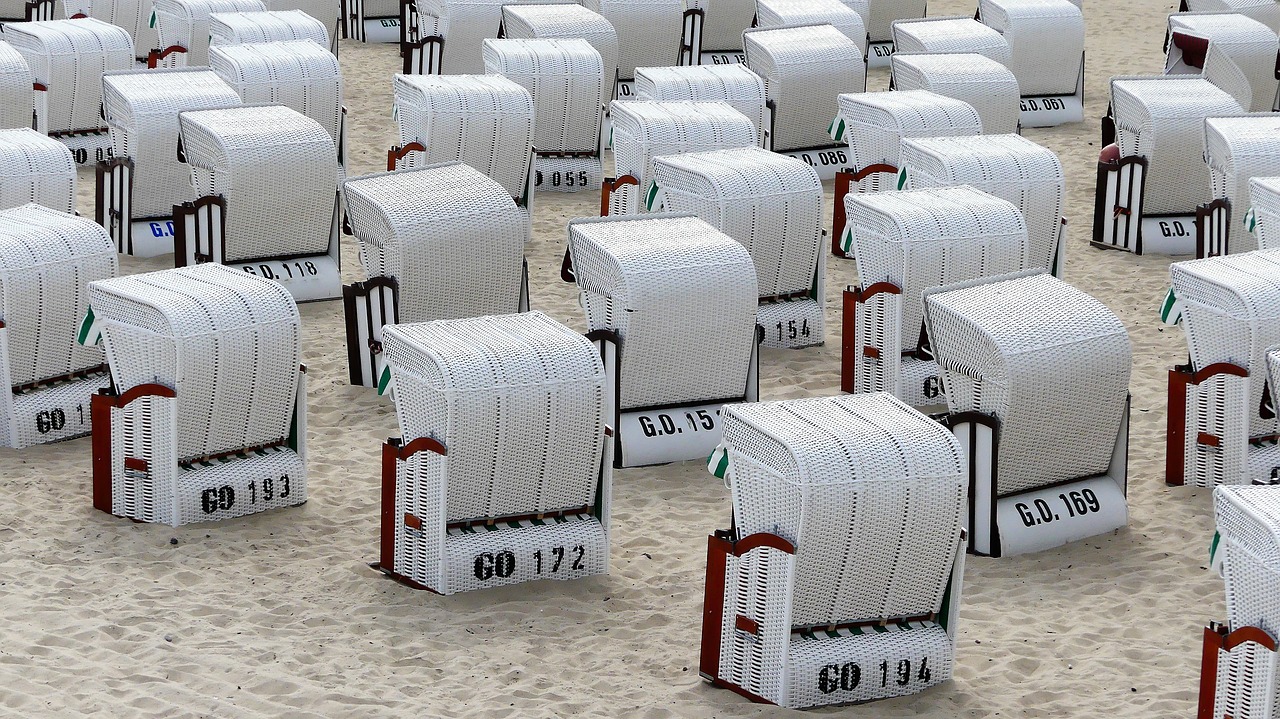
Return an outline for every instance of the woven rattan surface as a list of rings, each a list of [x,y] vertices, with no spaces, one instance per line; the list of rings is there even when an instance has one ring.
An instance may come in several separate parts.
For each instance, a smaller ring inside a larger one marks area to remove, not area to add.
[[[65,144],[41,134],[27,127],[0,130],[0,209],[6,209],[32,202],[66,213],[75,212],[76,167],[72,154]]]

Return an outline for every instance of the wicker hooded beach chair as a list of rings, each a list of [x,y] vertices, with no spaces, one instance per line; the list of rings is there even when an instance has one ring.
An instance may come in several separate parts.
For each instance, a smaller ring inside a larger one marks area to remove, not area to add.
[[[886,393],[732,405],[724,409],[724,442],[710,467],[727,481],[733,496],[733,527],[710,536],[700,672],[705,679],[759,701],[792,708],[854,703],[914,694],[951,678],[963,575],[966,497],[965,452],[946,429]]]
[[[26,127],[0,130],[0,210],[13,208],[29,203],[36,203],[64,213],[74,213],[77,175],[75,163],[70,150],[63,144],[31,129]]]
[[[33,125],[34,107],[33,77],[31,70],[23,56],[9,44],[0,39],[0,129],[19,128],[29,128]]]
[[[405,28],[402,47],[405,74],[479,74],[486,71],[482,51],[483,40],[501,37],[503,6],[516,5],[578,4],[571,0],[413,0],[409,7],[410,17],[400,19]]]
[[[262,11],[266,9],[261,0],[153,0],[155,22],[158,35],[159,48],[167,49],[178,46],[185,55],[186,65],[193,67],[209,66],[210,14],[224,12],[249,12]]]
[[[349,179],[343,186],[347,224],[359,242],[367,280],[343,287],[351,383],[372,386],[377,382],[383,325],[516,313],[528,309],[528,277],[523,252],[532,232],[530,220],[501,185],[467,165],[457,162]]]
[[[1246,109],[1254,112],[1271,111],[1277,98],[1276,58],[1280,50],[1280,42],[1275,31],[1264,24],[1243,14],[1223,13],[1176,13],[1169,16],[1165,73],[1170,74],[1200,74],[1234,97]]]
[[[598,350],[585,338],[539,312],[388,326],[386,333],[386,351],[401,436],[384,444],[380,569],[412,587],[447,594],[541,579],[574,579],[608,572],[612,445],[607,424],[605,373]]]
[[[148,0],[63,0],[67,18],[90,17],[120,27],[131,37],[136,59],[145,60],[149,52],[159,46],[157,32],[154,25],[151,21],[152,7]]]
[[[301,504],[307,497],[305,367],[300,364],[300,319],[295,302],[283,286],[235,268],[206,264],[90,282],[89,307],[80,338],[90,344],[100,337],[110,366],[114,391],[93,396],[94,506],[102,511],[139,521],[178,525],[199,521],[226,519],[275,508]]]
[[[0,377],[6,391],[0,392],[1,445],[18,448],[82,436],[90,432],[91,397],[109,383],[102,349],[79,345],[76,332],[88,306],[87,284],[92,281],[114,277],[118,269],[115,248],[102,228],[89,220],[33,203],[0,210],[0,301],[3,311],[3,324],[0,328]]]
[[[992,277],[924,291],[925,319],[930,346],[942,374],[949,413],[947,423],[967,449],[970,479],[970,550],[981,555],[1004,556],[1047,549],[1123,527],[1128,523],[1126,491],[1131,344],[1123,323],[1101,302],[1038,269],[1030,273]]]
[[[635,94],[640,100],[673,101],[696,101],[701,102],[724,101],[752,120],[761,139],[766,128],[765,121],[766,98],[764,80],[744,65],[736,64],[680,67],[643,67],[636,70]]]
[[[310,40],[324,48],[333,48],[329,34],[323,22],[300,10],[268,10],[245,12],[218,12],[210,14],[210,46],[279,42]]]
[[[755,272],[749,255],[739,243],[695,216],[654,214],[646,216],[571,220],[569,227],[569,250],[591,337],[605,359],[608,420],[615,429],[615,467],[639,466],[707,457],[720,439],[719,409],[725,402],[752,401],[758,396]]]
[[[915,55],[895,53],[891,62],[894,86],[899,91],[924,90],[969,103],[980,115],[984,134],[1011,134],[1019,131],[1019,107],[1020,93],[1017,79],[1006,66],[987,57],[973,53]]]
[[[1081,8],[1067,0],[978,0],[982,23],[1000,33],[1009,45],[1011,56],[1009,67],[1017,79],[1023,97],[1074,95],[1081,80],[1085,39],[1085,24]]]

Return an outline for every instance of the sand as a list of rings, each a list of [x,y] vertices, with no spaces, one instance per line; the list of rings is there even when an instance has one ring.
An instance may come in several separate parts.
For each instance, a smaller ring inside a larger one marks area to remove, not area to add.
[[[377,557],[380,442],[397,431],[393,408],[369,390],[348,386],[341,304],[328,302],[303,305],[304,359],[309,366],[310,500],[305,506],[219,523],[173,528],[132,523],[91,509],[89,440],[0,453],[0,612],[6,622],[0,648],[0,714],[32,717],[96,712],[116,716],[535,717],[578,714],[611,717],[733,717],[789,714],[707,685],[697,675],[706,535],[729,521],[729,492],[697,462],[615,472],[611,574],[570,583],[542,582],[445,598],[392,583],[366,566]],[[1222,582],[1205,568],[1213,523],[1209,491],[1167,488],[1163,481],[1166,368],[1186,356],[1183,332],[1160,326],[1156,312],[1167,282],[1166,258],[1089,249],[1098,135],[1110,75],[1160,71],[1167,0],[1087,0],[1087,121],[1024,134],[1058,152],[1068,173],[1070,240],[1066,278],[1116,311],[1132,335],[1134,351],[1129,528],[1040,554],[1006,559],[968,558],[954,681],[917,696],[818,712],[855,717],[1188,717],[1196,702],[1202,624],[1225,615]],[[352,175],[381,170],[394,135],[390,75],[398,65],[393,47],[341,43],[346,84]],[[762,352],[762,399],[838,393],[840,290],[856,276],[852,259],[827,261],[828,335],[825,348]],[[597,212],[597,194],[539,194],[530,259],[533,306],[580,330],[585,325],[572,288],[557,277],[568,219]],[[972,14],[972,0],[935,0],[930,14]],[[342,248],[346,281],[363,279],[351,237]],[[92,213],[92,175],[80,174],[80,212]],[[124,272],[164,268],[166,260],[125,260]],[[872,71],[870,89],[886,87],[887,71]]]

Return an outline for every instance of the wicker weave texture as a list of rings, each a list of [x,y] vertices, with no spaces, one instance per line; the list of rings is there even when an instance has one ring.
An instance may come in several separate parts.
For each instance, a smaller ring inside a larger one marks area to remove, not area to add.
[[[158,40],[156,30],[150,21],[152,8],[149,0],[64,0],[63,4],[68,18],[74,15],[83,15],[109,23],[125,30],[132,39],[134,49],[139,57],[145,56],[149,50],[157,47]]]
[[[869,4],[870,17],[867,28],[871,42],[884,42],[893,40],[891,27],[893,22],[902,19],[912,19],[925,17],[927,10],[927,0],[868,0]]]
[[[1257,116],[1230,118],[1206,118],[1204,126],[1204,157],[1210,169],[1214,198],[1227,198],[1241,215],[1249,205],[1250,190],[1249,182],[1254,177],[1267,177],[1280,175],[1280,119],[1268,113]],[[1232,252],[1255,250],[1257,246],[1249,232],[1234,232],[1230,246]]]
[[[1193,12],[1239,13],[1259,21],[1266,25],[1274,32],[1280,32],[1280,6],[1273,0],[1187,0],[1188,9]]]
[[[526,88],[533,97],[535,126],[533,146],[540,152],[567,152],[598,153],[605,87],[603,61],[599,53],[584,39],[563,40],[485,40],[482,46],[486,70],[489,74],[500,74]]]
[[[909,55],[895,53],[891,60],[895,88],[900,91],[924,90],[966,102],[974,107],[981,119],[983,134],[1011,134],[1017,132],[1020,114],[1020,92],[1018,82],[1012,71],[1000,63],[984,56],[972,53],[921,55]]]
[[[619,43],[618,70],[620,79],[629,80],[635,78],[636,67],[669,66],[677,62],[680,52],[685,4],[682,0],[648,0],[641,2],[626,0],[583,0],[583,5],[604,17],[616,29]]]
[[[948,16],[916,19],[906,19],[895,21],[892,26],[892,33],[896,51],[908,54],[940,54],[973,53],[983,55],[1004,65],[1017,72],[1012,66],[1012,52],[1008,41],[995,30],[969,17]],[[1072,61],[1074,67],[1078,66],[1078,57]]]
[[[1210,171],[1203,160],[1203,121],[1206,117],[1242,114],[1243,109],[1235,99],[1205,79],[1185,76],[1135,78],[1113,78],[1111,85],[1112,104],[1116,130],[1116,142],[1122,156],[1144,156],[1148,162],[1142,211],[1147,215],[1192,213],[1196,206],[1213,198]]]
[[[983,132],[982,120],[973,105],[925,90],[907,90],[881,93],[845,93],[838,97],[839,116],[845,124],[852,165],[855,172],[877,164],[900,165],[900,150],[903,138],[979,135]],[[897,177],[876,173],[862,183],[860,189],[875,191],[896,189]]]
[[[1255,112],[1270,111],[1277,94],[1277,79],[1275,75],[1276,58],[1280,50],[1280,42],[1275,31],[1264,24],[1241,14],[1212,14],[1176,13],[1169,17],[1169,31],[1211,41],[1210,55],[1227,60],[1231,67],[1224,72],[1210,64],[1211,58],[1206,58],[1204,75],[1238,100],[1245,109]],[[1173,53],[1178,50],[1171,42],[1169,52]]]
[[[552,4],[573,3],[574,0],[474,0],[417,0],[416,4],[420,18],[420,24],[429,27],[434,26],[445,40],[446,48],[443,59],[443,75],[485,73],[485,65],[482,53],[483,40],[497,38],[502,21],[502,8],[509,5]]]
[[[266,10],[271,11],[277,11],[300,10],[320,21],[325,27],[331,41],[338,36],[339,27],[340,4],[330,0],[262,0]],[[381,3],[365,3],[366,15],[372,17],[379,17],[377,5]],[[397,15],[397,8],[388,15]],[[388,3],[392,7],[396,7],[392,4]]]
[[[300,319],[294,299],[281,284],[221,265],[205,264],[147,273],[89,283],[89,302],[102,324],[103,339],[115,386],[121,393],[141,384],[158,383],[176,390],[177,459],[203,456],[281,441],[289,435],[297,391],[300,348]]]
[[[24,126],[23,128],[0,130],[0,211],[32,202],[66,213],[75,212],[76,167],[73,156],[66,145]]]
[[[511,39],[555,39],[559,40],[580,39],[587,41],[601,56],[603,78],[608,88],[607,94],[611,93],[613,79],[618,76],[619,50],[619,35],[605,17],[585,7],[575,4],[551,4],[547,5],[516,5],[503,7],[503,19],[504,37]]]
[[[174,70],[143,70],[103,75],[103,108],[116,156],[131,158],[134,163],[131,211],[134,218],[171,216],[174,205],[195,199],[195,194],[188,181],[190,169],[177,159],[176,150],[179,131],[178,114],[185,110],[234,107],[242,102],[231,87],[210,70],[202,68],[186,68]]]
[[[418,141],[426,147],[425,165],[460,160],[496,180],[513,197],[522,197],[532,154],[534,130],[534,104],[532,94],[520,84],[501,76],[471,75],[441,76],[395,75],[394,91],[401,144]]]
[[[26,61],[21,54],[6,42],[0,41],[0,129],[9,128],[30,127],[34,108],[33,85],[32,73]]]
[[[514,313],[519,310],[523,272],[523,252],[531,232],[530,220],[501,185],[465,164],[456,163],[421,169],[379,174],[349,180],[342,185],[347,214],[354,235],[360,240],[362,261],[369,277],[389,276],[397,280],[397,316],[400,323]]]
[[[826,24],[835,27],[853,42],[865,54],[867,47],[866,17],[869,13],[865,1],[860,3],[862,12],[840,0],[757,0],[757,27],[768,28]]]
[[[979,0],[979,6],[983,23],[999,32],[1008,43],[1011,54],[1010,68],[1016,76],[1022,95],[1074,95],[1077,89],[1085,39],[1085,24],[1081,9],[1068,0]]]
[[[830,25],[754,30],[744,34],[746,66],[765,80],[766,98],[775,104],[772,132],[772,149],[779,151],[830,146],[831,140],[828,130],[836,111],[836,97],[842,93],[863,91],[866,85],[866,63],[861,47]]]
[[[704,11],[703,44],[704,51],[740,51],[743,47],[743,32],[753,26],[757,5],[754,0],[688,0],[686,4],[691,9],[695,7]]]
[[[330,38],[323,22],[300,10],[260,11],[256,12],[218,12],[210,15],[210,46],[289,41],[296,40],[311,40],[324,48],[330,47]]]
[[[742,64],[678,67],[643,67],[637,69],[635,81],[636,95],[643,100],[678,101],[724,101],[751,119],[760,133],[765,129],[765,81]]]
[[[760,297],[771,297],[811,290],[821,249],[822,185],[815,171],[802,161],[754,147],[748,147],[654,158],[655,180],[666,194],[666,207],[674,212],[693,213],[746,247],[755,266]]]
[[[246,105],[268,104],[289,107],[314,120],[326,129],[336,146],[341,140],[340,134],[343,96],[343,83],[337,58],[326,49],[310,41],[303,40],[217,47],[210,50],[209,58],[211,69],[238,93]]]
[[[538,312],[386,326],[383,343],[394,384],[394,395],[401,432],[407,440],[432,436],[444,444],[448,453],[428,458],[418,480],[444,500],[444,520],[448,522],[561,511],[595,504],[603,441],[604,368],[598,351],[582,336]]]
[[[1280,507],[1274,487],[1260,486],[1233,486],[1214,489],[1214,500],[1217,528],[1221,536],[1218,552],[1224,552],[1223,574],[1226,586],[1229,627],[1234,629],[1246,626],[1258,626],[1274,636],[1280,632]]]
[[[1225,423],[1224,434],[1244,438],[1275,434],[1280,425],[1275,419],[1262,419],[1257,410],[1263,398],[1267,348],[1280,343],[1280,250],[1266,250],[1170,264],[1170,275],[1174,291],[1183,304],[1183,326],[1186,332],[1192,367],[1198,370],[1220,362],[1230,362],[1246,368],[1250,375],[1243,381],[1247,393],[1244,404],[1249,411],[1220,419]]]
[[[187,50],[187,65],[191,67],[201,67],[209,65],[209,42],[210,38],[209,17],[214,12],[249,12],[266,10],[261,0],[152,0],[160,49],[178,45]]]
[[[749,255],[739,243],[696,217],[653,214],[639,218],[570,221],[569,246],[590,329],[612,330],[620,337],[619,406],[620,410],[741,398],[745,395],[755,334],[757,295],[754,269]]]
[[[1000,422],[1000,441],[997,458],[996,494],[1002,496],[1107,472],[1126,407],[1131,366],[1131,344],[1123,324],[1106,306],[1079,290],[1045,273],[984,279],[965,285],[934,289],[925,293],[925,315],[932,348],[943,375],[948,407],[952,413],[975,411],[995,416]]]
[[[729,405],[724,411],[724,445],[730,460],[729,481],[739,537],[758,532],[776,533],[793,543],[796,551],[791,610],[791,626],[826,625],[928,614],[937,611],[948,581],[967,507],[962,450],[950,432],[886,393]]]
[[[1018,135],[984,135],[935,138],[904,139],[901,151],[901,164],[907,168],[910,189],[967,184],[1013,203],[1022,213],[1027,224],[1028,240],[1025,267],[1051,269],[1057,250],[1065,204],[1066,179],[1060,160],[1052,151]]]
[[[222,195],[227,200],[225,261],[267,257],[322,255],[329,250],[339,176],[336,151],[332,138],[318,123],[294,110],[279,105],[184,112],[180,114],[181,137],[191,171],[191,182],[199,196]]]
[[[1256,221],[1255,233],[1259,249],[1267,250],[1280,248],[1280,177],[1253,177],[1249,181],[1251,207]]]
[[[700,102],[614,101],[611,105],[614,156],[617,176],[629,175],[638,179],[639,186],[626,186],[611,194],[610,214],[638,214],[647,211],[643,196],[653,179],[653,161],[654,157],[732,148],[756,146],[757,131],[750,119],[724,102]]]
[[[76,341],[76,330],[88,307],[88,282],[114,277],[118,269],[115,247],[103,228],[91,221],[32,203],[0,212],[0,300],[7,337],[8,380],[13,387],[31,384],[103,364],[102,348],[80,346]]]
[[[48,87],[46,124],[49,132],[62,132],[100,128],[104,124],[100,115],[103,98],[101,79],[104,73],[129,70],[134,68],[134,45],[128,33],[121,28],[92,18],[5,24],[4,39],[23,56],[31,71],[33,80]]]

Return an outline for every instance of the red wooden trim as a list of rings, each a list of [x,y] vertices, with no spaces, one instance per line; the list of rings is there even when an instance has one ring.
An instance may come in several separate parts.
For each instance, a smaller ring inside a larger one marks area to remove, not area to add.
[[[136,386],[116,396],[103,395],[112,399],[115,407],[124,407],[136,400],[143,397],[154,396],[168,398],[176,397],[175,389],[156,383],[149,383]]]
[[[732,551],[732,546],[728,539],[713,534],[708,537],[706,581],[705,582],[702,632],[699,665],[700,674],[714,681],[719,681],[719,664],[721,649],[721,636],[724,606],[723,607],[728,554]]]
[[[45,84],[37,82],[33,82],[33,91],[47,92],[49,88]]]
[[[422,520],[418,517],[412,514],[406,512],[403,516],[404,526],[417,530],[422,530]]]
[[[371,565],[371,567],[381,572],[388,577],[396,582],[416,590],[421,590],[430,592],[434,594],[439,594],[441,593],[432,588],[417,582],[405,576],[378,564]]]
[[[395,523],[395,510],[398,445],[394,440],[383,443],[382,460],[380,530],[380,552],[379,567],[389,574],[394,573]]]
[[[857,301],[861,302],[865,302],[877,295],[883,293],[901,295],[902,289],[892,282],[882,281],[873,284],[864,289],[860,288],[854,289],[857,296]]]
[[[609,215],[609,207],[611,195],[624,186],[632,185],[639,187],[639,180],[633,176],[628,174],[614,179],[608,178],[602,183],[601,192],[600,216],[604,217]]]
[[[1209,40],[1178,32],[1172,32],[1171,43],[1182,52],[1182,59],[1187,65],[1199,69],[1203,69],[1209,45]]]
[[[880,349],[872,346],[864,346],[862,350],[863,356],[875,359],[880,359]]]
[[[433,452],[442,456],[446,456],[447,452],[445,446],[433,437],[421,437],[412,441],[405,445],[397,447],[397,458],[401,460],[406,460],[419,452],[428,451]]]
[[[100,393],[92,395],[90,402],[92,465],[92,491],[94,508],[112,514],[112,493],[111,458],[112,454],[111,439],[111,410],[115,405],[114,396]]]
[[[152,50],[148,53],[147,60],[147,65],[150,70],[158,67],[160,61],[164,60],[171,55],[177,53],[186,54],[189,50],[179,45],[172,45],[162,50],[158,49]]]
[[[836,173],[835,177],[831,251],[834,256],[842,258],[848,257],[841,246],[841,241],[847,221],[847,216],[843,198],[849,193],[854,175],[850,172],[842,170]]]
[[[394,171],[397,169],[398,161],[406,156],[411,152],[417,151],[426,153],[426,149],[424,145],[418,142],[411,142],[401,146],[394,146],[388,151],[387,170]]]
[[[854,381],[856,326],[856,321],[858,298],[857,288],[849,287],[842,293],[842,331],[841,364],[841,391],[847,393],[854,393]]]
[[[744,631],[757,636],[760,634],[760,626],[758,622],[740,614],[735,617],[735,628],[739,630]]]
[[[1229,633],[1223,638],[1222,647],[1225,651],[1230,651],[1242,644],[1249,642],[1254,642],[1273,652],[1277,651],[1277,641],[1269,633],[1257,626],[1245,626]]]
[[[1172,486],[1181,486],[1185,484],[1185,445],[1187,392],[1192,380],[1192,374],[1178,366],[1168,370],[1168,394],[1166,420],[1166,456],[1165,483]]]
[[[795,549],[793,544],[787,540],[775,534],[762,532],[750,535],[734,543],[733,550],[735,556],[741,556],[754,549],[761,547],[770,547],[789,554],[795,554]]]
[[[1240,377],[1248,377],[1248,373],[1247,369],[1233,363],[1227,362],[1220,362],[1208,366],[1195,373],[1191,376],[1190,383],[1197,385],[1217,375],[1222,374]]]
[[[896,166],[885,163],[879,163],[865,167],[853,174],[852,179],[859,182],[873,174],[880,173],[891,173],[896,175],[900,169]]]
[[[1200,680],[1199,699],[1196,719],[1213,719],[1214,706],[1216,697],[1216,685],[1218,665],[1218,654],[1224,640],[1226,629],[1224,625],[1210,624],[1204,628],[1202,651],[1202,662]]]
[[[1221,439],[1214,435],[1204,432],[1199,432],[1196,440],[1198,444],[1211,447],[1221,447]]]
[[[123,464],[126,469],[142,472],[149,472],[149,462],[144,459],[133,457],[126,457]]]
[[[746,698],[755,703],[767,704],[774,705],[775,703],[765,698],[751,692],[745,689],[740,686],[718,678],[709,678],[714,686],[730,690]]]

